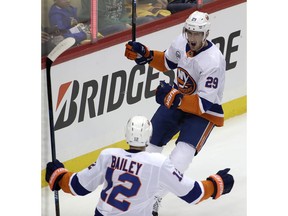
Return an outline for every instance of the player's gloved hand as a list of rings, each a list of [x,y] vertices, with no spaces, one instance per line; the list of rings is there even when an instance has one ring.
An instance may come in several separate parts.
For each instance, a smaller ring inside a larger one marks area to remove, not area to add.
[[[230,192],[233,187],[234,183],[234,179],[232,175],[227,173],[230,171],[230,168],[226,168],[226,169],[218,171],[217,173],[208,177],[207,180],[209,180],[213,182],[214,186],[214,192],[212,196],[213,199],[217,199],[218,198],[222,195]]]
[[[176,109],[180,104],[183,97],[183,94],[179,91],[171,86],[167,83],[164,81],[160,81],[160,83],[156,90],[156,102],[162,105],[164,105],[169,109]]]
[[[49,184],[49,186],[52,191],[57,190],[57,191],[61,189],[59,185],[58,184],[61,179],[62,178],[64,174],[68,172],[68,170],[64,168],[64,166],[61,162],[56,159],[54,162],[51,162],[47,163],[46,168],[46,174],[45,179]]]
[[[152,61],[153,57],[153,51],[151,51],[144,45],[138,42],[133,41],[129,41],[126,45],[125,54],[126,57],[131,60],[135,60],[135,62],[139,65],[143,65]]]

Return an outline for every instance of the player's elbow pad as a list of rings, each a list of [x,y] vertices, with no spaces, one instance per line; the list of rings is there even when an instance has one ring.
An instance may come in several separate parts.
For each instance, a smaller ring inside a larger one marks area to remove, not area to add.
[[[162,72],[168,71],[168,70],[165,65],[165,53],[160,51],[153,50],[152,53],[153,51],[153,60],[148,64],[152,67]]]

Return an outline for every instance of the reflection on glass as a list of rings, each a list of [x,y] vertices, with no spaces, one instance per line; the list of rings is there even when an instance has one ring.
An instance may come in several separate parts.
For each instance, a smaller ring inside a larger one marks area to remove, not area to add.
[[[104,37],[120,32],[131,29],[132,15],[132,0],[73,0],[43,0],[46,7],[44,13],[46,16],[42,20],[41,39],[42,37],[42,56],[46,55],[62,40],[67,37],[74,37],[76,40],[76,46],[94,42]],[[137,26],[157,20],[161,18],[164,18],[180,11],[192,8],[201,8],[203,4],[206,4],[214,0],[137,0],[137,17],[136,22]]]

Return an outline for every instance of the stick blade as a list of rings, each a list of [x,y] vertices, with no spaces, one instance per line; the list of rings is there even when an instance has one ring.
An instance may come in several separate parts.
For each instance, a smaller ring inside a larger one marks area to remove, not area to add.
[[[55,61],[55,59],[68,49],[72,46],[74,45],[76,40],[74,38],[70,37],[69,37],[63,40],[50,52],[47,57],[53,62]]]

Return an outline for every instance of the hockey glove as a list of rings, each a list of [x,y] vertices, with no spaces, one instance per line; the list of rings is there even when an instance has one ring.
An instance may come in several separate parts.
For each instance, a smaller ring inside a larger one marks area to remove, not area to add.
[[[174,88],[164,81],[160,81],[160,83],[156,90],[156,102],[162,105],[164,105],[169,109],[176,109],[181,103],[182,97],[183,99],[183,94],[181,94],[178,90]]]
[[[49,186],[52,191],[57,190],[57,191],[61,189],[59,185],[58,184],[61,179],[62,178],[64,174],[68,172],[68,170],[64,168],[64,166],[61,162],[56,159],[54,162],[51,162],[47,163],[46,168],[46,174],[45,178],[46,180],[49,184]]]
[[[234,179],[232,175],[227,173],[230,171],[230,168],[226,168],[226,169],[218,171],[217,173],[208,177],[207,180],[209,180],[213,182],[214,188],[214,192],[212,196],[213,199],[217,199],[218,198],[222,195],[230,192],[233,187],[234,183]]]
[[[129,41],[126,45],[125,54],[126,57],[131,60],[135,60],[135,62],[139,65],[143,65],[152,61],[153,57],[153,51],[151,51],[144,45],[138,42],[133,41]]]

